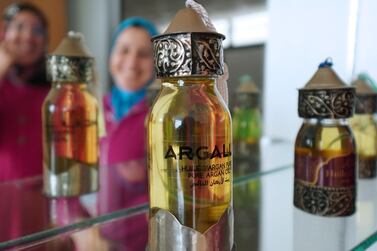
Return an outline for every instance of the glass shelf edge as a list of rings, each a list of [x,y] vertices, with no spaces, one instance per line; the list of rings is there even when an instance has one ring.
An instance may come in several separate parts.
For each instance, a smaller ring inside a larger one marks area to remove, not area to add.
[[[55,228],[42,231],[0,243],[0,249],[5,248],[9,248],[17,246],[26,245],[39,241],[39,240],[52,238],[60,234],[63,234],[88,228],[96,224],[108,222],[119,219],[121,218],[139,214],[147,211],[149,206],[150,205],[146,203],[138,206],[116,211],[112,213],[95,217],[75,223],[61,227],[57,227]],[[272,169],[267,171],[263,171],[252,173],[247,175],[234,178],[233,186],[236,187],[246,183],[252,180],[257,179],[264,176],[286,170],[293,167],[292,163],[288,165]],[[31,180],[31,182],[35,180],[34,176]]]

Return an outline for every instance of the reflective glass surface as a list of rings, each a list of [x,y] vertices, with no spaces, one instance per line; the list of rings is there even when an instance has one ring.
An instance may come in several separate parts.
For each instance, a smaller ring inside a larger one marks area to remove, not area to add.
[[[377,183],[375,179],[358,181],[357,213],[351,216],[334,218],[314,216],[297,209],[293,205],[293,190],[292,143],[282,142],[262,142],[257,153],[255,149],[245,158],[234,155],[234,188],[235,240],[238,250],[362,250],[375,248],[377,224]],[[8,197],[8,206],[2,205],[3,214],[2,218],[5,223],[1,227],[1,249],[12,247],[27,250],[145,250],[147,242],[147,233],[146,228],[148,204],[141,204],[100,215],[96,214],[97,203],[95,195],[91,195],[69,200],[54,200],[44,197],[41,192],[42,181],[40,177],[24,180],[4,183],[0,185],[4,195]],[[17,209],[10,197],[20,196],[22,195]],[[11,231],[22,225],[28,227],[22,227],[22,231]],[[9,239],[2,237],[7,231]],[[39,212],[34,211],[42,208]]]

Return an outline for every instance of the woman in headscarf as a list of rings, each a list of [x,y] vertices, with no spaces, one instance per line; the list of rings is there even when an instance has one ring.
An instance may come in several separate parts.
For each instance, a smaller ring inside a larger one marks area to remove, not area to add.
[[[148,183],[146,163],[146,146],[145,119],[149,110],[145,97],[148,85],[153,81],[154,73],[151,37],[157,35],[155,27],[147,20],[135,17],[125,20],[119,24],[113,36],[109,62],[109,69],[113,82],[111,92],[103,98],[104,108],[106,135],[101,141],[101,162],[100,189],[98,201],[99,214],[105,214],[117,210],[142,204],[148,202]],[[102,234],[108,239],[119,245],[118,249],[135,250],[145,250],[147,239],[147,221],[144,213],[102,229]]]

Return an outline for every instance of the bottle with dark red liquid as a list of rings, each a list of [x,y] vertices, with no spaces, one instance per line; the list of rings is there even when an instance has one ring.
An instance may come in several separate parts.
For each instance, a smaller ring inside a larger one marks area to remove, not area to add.
[[[318,70],[304,88],[299,90],[299,105],[298,110],[299,114],[304,120],[296,139],[295,146],[295,157],[294,166],[295,170],[294,185],[294,205],[298,208],[309,213],[324,216],[345,216],[353,214],[355,210],[356,186],[356,154],[355,141],[351,130],[346,119],[353,115],[355,89],[345,85],[332,69],[332,63],[327,60],[320,65]]]

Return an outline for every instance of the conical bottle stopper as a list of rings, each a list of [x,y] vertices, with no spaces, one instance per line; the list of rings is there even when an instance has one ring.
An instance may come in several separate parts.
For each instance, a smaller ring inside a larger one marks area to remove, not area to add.
[[[90,82],[93,78],[93,71],[94,59],[92,55],[85,44],[83,36],[81,33],[70,31],[67,35],[61,42],[58,46],[47,58],[47,73],[49,78],[54,82]]]
[[[340,118],[347,118],[353,116],[355,91],[353,87],[347,86],[338,76],[332,68],[332,63],[328,58],[327,60],[320,64],[318,69],[306,85],[301,89],[299,89],[299,99],[298,112],[300,117],[307,118],[331,118],[335,119]]]
[[[204,22],[200,15],[190,7],[186,7],[177,12],[175,16],[165,32],[161,35],[154,37],[152,40],[154,47],[154,56],[156,73],[158,78],[168,77],[191,76],[218,76],[223,74],[223,50],[222,41],[225,37],[221,34],[210,28]]]

